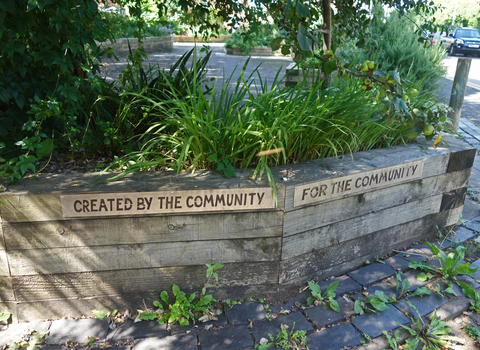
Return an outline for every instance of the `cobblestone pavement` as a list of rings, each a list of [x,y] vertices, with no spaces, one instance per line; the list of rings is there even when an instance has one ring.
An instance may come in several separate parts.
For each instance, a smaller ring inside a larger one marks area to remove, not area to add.
[[[357,348],[373,350],[389,348],[382,331],[400,330],[399,323],[407,324],[411,321],[406,315],[415,316],[413,310],[403,302],[391,304],[388,309],[379,313],[368,313],[358,316],[354,311],[354,300],[365,298],[366,293],[372,294],[377,290],[384,290],[389,297],[395,290],[395,272],[400,271],[403,279],[409,280],[411,290],[429,283],[419,281],[416,277],[420,271],[407,268],[409,261],[426,259],[431,253],[426,245],[418,244],[403,252],[399,252],[383,261],[378,261],[327,281],[318,282],[323,291],[333,281],[339,282],[336,292],[340,309],[338,313],[320,306],[305,308],[307,298],[311,295],[305,288],[301,288],[297,296],[282,305],[268,306],[257,301],[247,301],[224,310],[217,320],[191,326],[170,325],[160,325],[153,321],[135,323],[131,320],[112,325],[109,318],[99,319],[69,319],[8,325],[0,333],[0,348],[10,343],[16,334],[21,334],[27,329],[50,333],[41,349],[89,349],[88,338],[95,337],[93,349],[128,350],[166,349],[227,350],[252,349],[264,338],[279,333],[281,323],[307,332],[307,344],[310,350],[335,350]],[[457,297],[448,295],[445,299],[436,293],[422,297],[409,297],[408,299],[426,319],[430,318],[435,310],[442,319],[448,321],[448,325],[459,339],[456,349],[475,349],[476,345],[464,332],[463,326],[468,322],[480,330],[480,317],[468,310],[470,301],[456,285]],[[455,234],[439,244],[446,248],[454,243],[467,240],[480,242],[480,206],[474,193],[476,189],[480,190],[480,162],[475,161],[470,182],[471,190],[465,204],[463,218],[470,220],[458,227]],[[480,144],[480,130],[467,119],[462,119],[460,126],[465,141],[476,147]],[[252,65],[262,62],[262,67],[272,67],[268,79],[282,67],[289,63],[289,59],[271,59],[251,58]],[[174,53],[154,55],[156,62],[166,65],[180,57],[186,46],[175,45]],[[219,66],[222,61],[226,71],[232,72],[233,61],[221,53],[221,48],[217,46],[214,50]],[[474,279],[466,278],[479,292],[480,286]],[[472,263],[473,267],[480,267],[480,259]],[[473,277],[480,280],[480,268]],[[406,338],[406,331],[401,331],[401,339]],[[236,61],[244,62],[244,57],[237,57]],[[111,65],[109,75],[115,74]],[[122,67],[119,62],[115,67]]]

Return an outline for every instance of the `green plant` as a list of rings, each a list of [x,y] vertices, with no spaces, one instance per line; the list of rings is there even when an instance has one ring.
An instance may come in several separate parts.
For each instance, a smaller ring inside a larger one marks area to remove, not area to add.
[[[114,310],[111,312],[104,313],[106,312],[99,310],[93,310],[93,313],[94,317],[100,319],[108,317],[113,317],[117,314],[118,310]]]
[[[451,329],[445,326],[446,323],[436,316],[436,309],[429,323],[425,323],[415,307],[410,302],[405,302],[416,311],[419,317],[415,320],[414,318],[410,318],[412,322],[411,326],[406,326],[399,323],[401,327],[407,330],[412,337],[407,338],[405,346],[402,348],[405,350],[416,350],[420,343],[424,343],[422,349],[429,350],[453,349],[449,342],[450,338],[446,335],[451,332]]]
[[[476,272],[478,268],[472,269],[469,263],[458,264],[464,257],[466,248],[462,246],[456,247],[453,252],[447,254],[434,245],[426,242],[433,254],[433,257],[439,260],[441,267],[437,270],[425,262],[419,261],[409,261],[409,267],[415,269],[420,269],[427,272],[440,274],[444,279],[448,279],[457,275],[468,275]],[[418,276],[423,279],[428,279],[432,277],[427,275],[429,274],[422,273]]]
[[[471,299],[469,309],[476,311],[478,313],[480,313],[480,296],[477,292],[471,285],[457,280],[458,281],[455,281],[461,288],[464,295]]]
[[[389,300],[383,291],[377,290],[374,296],[369,295],[366,301],[359,299],[355,300],[354,307],[354,311],[358,314],[362,314],[366,312],[370,312],[383,311],[389,308],[388,306]]]
[[[274,337],[270,334],[268,334],[270,341],[265,341],[260,344],[256,344],[254,348],[260,350],[264,350],[272,346],[275,347],[279,347],[285,350],[293,349],[294,350],[308,350],[308,347],[306,345],[307,340],[306,335],[306,331],[294,331],[295,325],[295,321],[292,328],[290,332],[288,330],[289,327],[285,324],[281,324],[281,331]]]
[[[202,295],[205,295],[206,291],[206,288],[212,287],[214,286],[210,284],[210,281],[212,277],[213,276],[217,283],[218,281],[218,274],[215,272],[214,271],[219,269],[223,267],[225,265],[218,263],[212,265],[208,263],[205,265],[207,266],[206,277],[207,277],[207,281],[202,289]]]
[[[47,333],[39,333],[35,330],[27,330],[21,335],[15,336],[10,343],[6,346],[5,350],[16,350],[24,348],[28,350],[35,350],[39,349],[37,345],[41,344],[45,341],[47,337]]]
[[[205,295],[206,288],[211,287],[210,282],[212,275],[218,282],[218,276],[215,270],[219,269],[224,266],[218,263],[213,265],[206,263],[207,269],[206,275],[208,280],[202,289],[202,293],[199,300],[195,301],[196,292],[188,296],[174,283],[172,289],[173,295],[175,300],[173,304],[169,304],[169,296],[167,291],[160,292],[160,298],[166,306],[165,308],[161,301],[154,301],[153,304],[158,309],[155,311],[151,310],[147,310],[139,314],[140,319],[145,320],[157,320],[159,324],[169,323],[173,323],[177,322],[182,325],[188,325],[190,319],[200,319],[207,320],[216,316],[208,309],[216,302],[212,295]]]
[[[5,324],[11,322],[11,313],[7,312],[1,312],[0,315],[0,324]],[[2,204],[1,201],[0,204]]]
[[[387,331],[384,330],[383,333],[387,339],[388,342],[392,350],[399,350],[399,346],[400,332],[399,330],[396,330],[393,336],[393,337],[389,335]]]
[[[94,336],[90,336],[89,338],[88,336],[88,341],[83,344],[86,346],[93,347],[94,345],[94,343],[96,339]]]
[[[330,307],[333,311],[339,312],[340,310],[338,303],[334,298],[336,297],[335,291],[338,286],[339,281],[332,282],[323,294],[319,285],[313,281],[309,281],[308,284],[311,291],[312,297],[307,298],[307,305],[311,305],[315,302],[315,305],[323,305],[324,308]]]
[[[464,328],[467,334],[475,341],[479,342],[480,340],[480,332],[476,327],[469,324],[466,324]]]
[[[436,292],[444,298],[446,298],[446,293],[450,294],[454,296],[458,296],[457,295],[452,286],[452,282],[451,281],[447,281],[447,285],[445,289],[442,292],[440,284],[435,284],[435,288]]]

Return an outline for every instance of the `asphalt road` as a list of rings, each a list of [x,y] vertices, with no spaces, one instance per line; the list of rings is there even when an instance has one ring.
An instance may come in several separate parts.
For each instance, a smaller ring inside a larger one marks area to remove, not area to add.
[[[478,126],[480,125],[480,58],[476,57],[469,57],[472,59],[466,91],[462,111],[462,116]],[[445,59],[445,65],[447,66],[448,70],[443,87],[437,96],[446,103],[448,104],[451,92],[456,69],[458,59],[464,57],[460,55],[458,56],[450,56]]]

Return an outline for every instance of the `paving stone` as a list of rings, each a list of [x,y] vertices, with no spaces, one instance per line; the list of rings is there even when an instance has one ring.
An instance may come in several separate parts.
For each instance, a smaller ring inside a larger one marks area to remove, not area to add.
[[[351,316],[355,314],[354,309],[354,303],[346,300],[342,297],[335,299],[338,303],[340,308],[340,312],[333,311],[330,307],[324,308],[323,305],[318,306],[309,308],[304,310],[304,314],[315,324],[317,328],[319,328],[336,323],[342,321]]]
[[[284,324],[288,325],[290,330],[291,330],[295,321],[295,330],[306,330],[308,334],[310,332],[314,330],[312,326],[301,312],[295,312],[287,315],[283,315],[276,318],[271,321],[266,320],[262,321],[254,322],[251,331],[255,339],[258,343],[263,336],[268,339],[268,334],[272,334],[272,336],[276,336],[280,331],[280,325]],[[203,345],[202,346],[202,350],[204,350]]]
[[[456,276],[456,279],[462,282],[467,283],[473,286],[474,289],[476,289],[480,287],[480,284],[474,280],[474,279],[469,276],[465,275],[458,275],[460,276]],[[477,271],[478,273],[478,270]]]
[[[362,286],[356,282],[348,275],[343,275],[330,280],[323,281],[318,283],[322,291],[325,292],[329,285],[337,280],[339,283],[335,291],[336,296],[341,296],[347,293],[360,291],[362,288]]]
[[[466,297],[462,296],[458,298],[450,301],[451,302],[446,303],[436,310],[436,315],[444,321],[448,321],[453,319],[469,308],[470,304],[470,299]],[[426,316],[426,318],[431,319],[433,312]]]
[[[244,349],[248,347],[252,347],[254,344],[247,328],[244,324],[239,326],[232,327],[230,328],[222,329],[211,332],[199,334],[200,345],[203,350],[231,350]]]
[[[134,345],[134,350],[159,350],[157,349],[166,350],[198,350],[198,342],[196,334],[189,334],[187,335],[174,335],[166,337],[155,337],[140,339],[135,340]]]
[[[477,217],[469,221],[464,224],[465,227],[472,230],[476,232],[480,232],[480,216]]]
[[[346,347],[352,347],[360,344],[363,339],[357,330],[349,323],[345,323],[340,325],[326,329],[322,331],[311,334],[307,336],[307,345],[310,350],[340,350]]]
[[[480,280],[480,259],[479,259],[470,264],[471,269],[472,268],[478,268],[478,270],[474,273],[471,274],[471,278],[472,277],[475,279]]]
[[[373,338],[380,336],[384,330],[388,331],[398,327],[398,322],[405,324],[410,322],[410,319],[401,312],[396,308],[390,305],[389,309],[385,310],[381,312],[373,313],[367,313],[362,315],[358,317],[353,321],[353,325],[359,329],[363,333],[364,333]]]
[[[383,261],[388,265],[395,269],[397,269],[404,270],[408,268],[408,265],[409,261],[405,259],[404,259],[398,254],[395,255],[390,257],[384,260]]]
[[[226,316],[223,314],[221,314],[217,316],[218,320],[211,321],[207,322],[201,322],[194,324],[190,323],[188,326],[184,326],[177,323],[174,324],[170,326],[170,333],[173,334],[183,333],[189,331],[200,331],[206,328],[207,327],[218,328],[222,326],[224,326],[228,324]]]
[[[0,332],[0,349],[5,345],[10,343],[15,337],[21,335],[27,330],[35,330],[39,333],[47,332],[51,325],[50,321],[46,322],[37,322],[14,324],[10,324],[6,330]]]
[[[455,243],[462,242],[476,236],[476,232],[466,227],[459,227],[446,238],[448,240]],[[480,222],[478,225],[478,229],[480,229]],[[476,217],[474,220],[477,219]]]
[[[310,292],[309,291],[305,291],[300,295],[295,297],[286,302],[286,303],[278,305],[279,304],[270,305],[270,309],[274,312],[278,313],[282,313],[282,310],[288,310],[299,311],[299,308],[294,304],[297,303],[297,302],[305,306],[307,305],[307,299],[312,296]]]
[[[385,278],[386,278],[395,274],[395,271],[389,266],[385,264],[378,263],[374,263],[350,272],[347,274],[351,277],[357,282],[363,286],[369,286],[380,281]]]
[[[397,254],[400,256],[400,257],[408,261],[413,261],[411,260],[420,261],[424,261],[428,259],[432,254],[432,253],[429,246],[425,244],[417,244],[419,245],[415,245],[408,249]]]
[[[50,333],[46,341],[47,344],[61,344],[69,340],[75,341],[83,344],[91,336],[102,339],[106,338],[108,332],[109,318],[102,319],[87,319],[65,320],[61,320],[53,321],[50,328]]]
[[[396,293],[396,280],[397,279],[393,278],[387,281],[386,281],[374,286],[367,289],[363,292],[352,295],[352,298],[356,300],[360,298],[360,299],[364,301],[368,299],[368,296],[374,296],[377,290],[382,291],[386,294],[388,298],[393,297]]]
[[[65,345],[42,345],[40,348],[40,349],[45,350],[65,350],[69,348]],[[112,348],[109,348],[109,350],[112,350]]]
[[[229,323],[234,324],[246,324],[249,320],[255,321],[264,320],[266,317],[266,313],[264,308],[262,304],[257,302],[252,301],[250,302],[243,302],[245,303],[235,305],[231,308],[226,311],[226,313]]]
[[[436,293],[431,293],[433,294],[422,296],[423,297],[415,296],[409,296],[408,301],[417,309],[421,316],[424,316],[448,302],[448,300]],[[418,318],[418,314],[410,306],[403,302],[399,302],[394,304],[396,308],[414,318]]]
[[[159,338],[167,336],[166,324],[161,325],[156,321],[144,321],[135,323],[131,320],[128,320],[124,325],[117,328],[113,330],[109,330],[107,338],[109,340],[118,340],[137,339],[149,337],[155,337]]]
[[[410,287],[409,291],[412,291],[427,284],[429,282],[427,281],[419,281],[417,278],[418,274],[422,272],[421,270],[409,270],[407,271],[402,273],[402,279],[406,279],[410,282]]]

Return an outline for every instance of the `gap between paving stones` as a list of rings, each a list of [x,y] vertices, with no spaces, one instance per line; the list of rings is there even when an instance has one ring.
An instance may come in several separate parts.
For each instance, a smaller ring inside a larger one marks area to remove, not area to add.
[[[122,325],[112,330],[109,326],[109,319],[68,319],[28,324],[15,324],[0,333],[0,348],[10,342],[13,334],[23,331],[30,325],[40,331],[49,330],[50,334],[41,349],[82,349],[89,348],[84,345],[90,335],[101,340],[96,342],[98,348],[106,344],[113,345],[110,349],[128,350],[165,349],[230,350],[251,349],[270,333],[274,336],[279,333],[281,324],[287,324],[291,329],[295,322],[295,330],[307,330],[307,346],[311,349],[338,350],[346,346],[354,348],[367,341],[367,346],[361,349],[381,349],[386,347],[382,330],[394,331],[399,327],[397,323],[408,324],[411,320],[404,315],[415,316],[410,307],[403,303],[389,304],[389,309],[378,313],[367,313],[359,316],[353,311],[354,299],[366,297],[363,293],[374,294],[376,290],[383,290],[388,295],[395,291],[395,271],[401,271],[402,278],[410,280],[412,290],[431,282],[420,282],[415,278],[419,271],[408,269],[408,262],[412,260],[425,260],[432,254],[425,244],[418,244],[388,257],[382,263],[378,261],[332,279],[318,282],[323,292],[333,281],[339,281],[336,299],[340,306],[340,312],[335,312],[329,308],[325,309],[321,305],[307,308],[303,307],[311,294],[305,289],[294,298],[280,305],[274,305],[266,311],[265,305],[255,301],[247,301],[224,310],[217,320],[199,324],[194,326],[160,325],[155,321],[145,321],[138,323],[128,320]],[[455,289],[459,296],[445,299],[434,293],[424,297],[408,297],[410,301],[426,319],[431,318],[435,309],[442,320],[452,319],[468,309],[470,300],[462,295],[459,287]],[[457,228],[455,236],[449,238],[443,242],[443,247],[447,247],[456,242],[475,239],[480,228],[480,216]],[[480,285],[470,278],[469,282],[479,291]],[[471,264],[474,267],[480,266],[480,259]],[[365,334],[373,339],[368,343]],[[480,279],[480,271],[473,276]],[[68,339],[70,346],[65,346]]]

